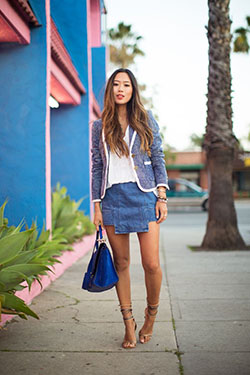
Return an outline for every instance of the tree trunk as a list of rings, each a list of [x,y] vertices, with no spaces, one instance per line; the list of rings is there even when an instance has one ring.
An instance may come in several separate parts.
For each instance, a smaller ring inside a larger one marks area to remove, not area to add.
[[[202,247],[206,249],[223,250],[242,249],[246,248],[244,242],[238,230],[236,213],[234,205],[232,185],[232,171],[233,151],[228,148],[222,149],[217,148],[210,151],[208,158],[208,166],[211,178],[211,186],[209,202],[209,214],[205,236],[203,240]]]
[[[209,201],[209,212],[206,232],[201,246],[205,249],[215,250],[242,249],[246,247],[238,229],[237,220],[233,197],[232,178],[234,153],[237,141],[232,130],[231,82],[230,55],[230,47],[231,37],[230,30],[231,22],[229,16],[229,6],[230,0],[208,0],[209,12],[208,34],[209,46],[209,70],[208,87],[207,120],[206,133],[204,142],[204,146],[207,153],[208,167],[211,179],[211,183]]]

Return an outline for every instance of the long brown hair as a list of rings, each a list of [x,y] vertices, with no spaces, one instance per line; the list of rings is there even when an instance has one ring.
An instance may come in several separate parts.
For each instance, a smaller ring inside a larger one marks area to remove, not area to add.
[[[121,72],[128,74],[132,85],[132,96],[127,105],[127,115],[130,126],[137,131],[141,141],[141,150],[148,153],[149,157],[151,155],[150,150],[153,140],[153,134],[151,129],[148,124],[148,115],[141,101],[136,79],[132,72],[128,69],[120,68],[113,72],[113,73],[108,80],[105,91],[104,98],[104,108],[102,114],[102,124],[106,141],[110,147],[111,152],[115,152],[120,158],[122,155],[129,156],[129,151],[126,143],[123,139],[122,127],[119,122],[117,107],[113,92],[113,83],[117,74]]]

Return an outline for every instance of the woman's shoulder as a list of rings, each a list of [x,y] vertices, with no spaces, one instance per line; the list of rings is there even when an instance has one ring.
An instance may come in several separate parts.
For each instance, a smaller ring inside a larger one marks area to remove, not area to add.
[[[102,125],[102,120],[100,119],[95,120],[92,124],[92,139],[99,139],[101,135]]]
[[[98,119],[93,122],[93,126],[96,127],[102,127],[102,119],[100,119],[102,118]]]
[[[102,128],[102,120],[100,119],[98,119],[94,121],[92,125],[93,132],[97,132],[97,133],[101,132]]]
[[[151,110],[147,110],[148,118],[148,123],[150,127],[154,130],[158,130],[159,128],[159,126]]]

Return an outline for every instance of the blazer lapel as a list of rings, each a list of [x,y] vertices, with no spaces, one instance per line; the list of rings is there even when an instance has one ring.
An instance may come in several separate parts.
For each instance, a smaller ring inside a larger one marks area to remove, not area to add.
[[[131,143],[132,137],[134,132],[133,128],[130,126],[129,127],[129,146]]]
[[[106,143],[104,134],[104,130],[102,128],[102,140],[104,148],[104,150],[106,158],[107,163],[108,163],[109,157],[110,148],[108,144]]]
[[[129,148],[131,153],[133,145],[134,144],[135,138],[137,134],[137,133],[131,126],[129,129]]]

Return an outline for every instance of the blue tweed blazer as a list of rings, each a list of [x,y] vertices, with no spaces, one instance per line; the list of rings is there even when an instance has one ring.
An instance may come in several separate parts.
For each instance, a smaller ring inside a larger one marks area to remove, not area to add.
[[[158,186],[166,186],[169,190],[167,173],[165,166],[164,154],[162,148],[162,142],[159,131],[159,127],[150,110],[148,111],[149,123],[153,133],[153,142],[151,146],[151,157],[149,157],[147,153],[140,151],[140,138],[136,131],[131,126],[129,129],[129,156],[135,172],[135,176],[138,186],[142,191],[147,192],[153,191]],[[92,201],[101,201],[104,197],[106,191],[110,149],[108,144],[105,141],[101,118],[98,120],[94,121],[92,128],[92,146],[91,150],[92,156]]]

